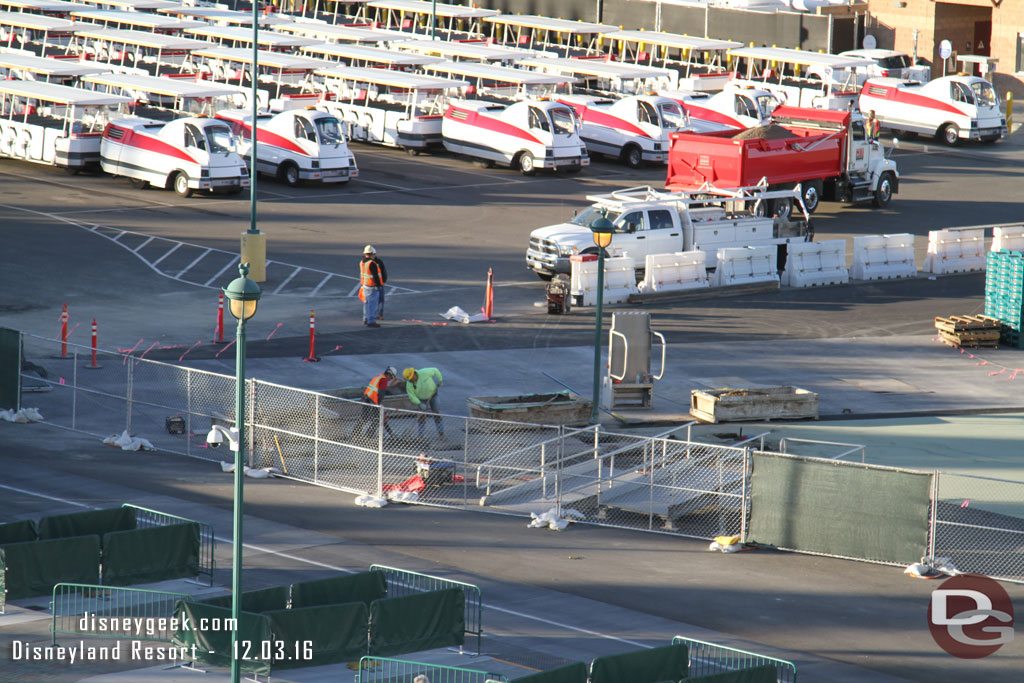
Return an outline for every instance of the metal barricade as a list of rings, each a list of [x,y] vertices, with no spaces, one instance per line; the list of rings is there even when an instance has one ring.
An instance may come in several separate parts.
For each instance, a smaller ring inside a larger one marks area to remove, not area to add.
[[[728,672],[767,665],[776,666],[776,683],[797,683],[797,668],[792,662],[755,653],[682,636],[675,636],[671,644],[683,644],[687,646],[689,659],[688,676],[695,677]]]
[[[476,636],[476,656],[481,653],[483,629],[482,624],[482,595],[479,587],[468,583],[377,564],[370,566],[370,571],[384,573],[388,597],[398,597],[431,591],[455,588],[461,589],[465,596],[465,632],[471,636]]]
[[[208,586],[213,586],[213,577],[215,566],[215,537],[212,525],[171,514],[129,504],[125,504],[121,507],[134,509],[136,518],[136,528],[142,529],[166,526],[182,523],[194,523],[199,525],[200,531],[199,575],[208,577]]]
[[[51,603],[51,637],[54,645],[58,634],[82,636],[170,642],[175,629],[172,620],[176,601],[192,599],[189,594],[142,589],[71,583],[59,583],[54,586]]]
[[[431,683],[487,683],[491,681],[498,683],[508,683],[509,679],[504,675],[466,668],[379,657],[362,657],[359,663],[359,668],[355,681],[361,683],[387,682],[392,683],[399,681],[412,682],[417,676],[425,675]]]

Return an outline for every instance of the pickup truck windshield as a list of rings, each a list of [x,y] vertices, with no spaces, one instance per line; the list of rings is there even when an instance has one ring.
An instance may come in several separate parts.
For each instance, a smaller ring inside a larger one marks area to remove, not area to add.
[[[761,120],[769,118],[773,111],[778,107],[780,103],[778,99],[770,95],[761,95],[756,98]]]
[[[971,84],[976,100],[978,106],[994,107],[998,105],[998,100],[993,88],[989,83],[979,81]]]
[[[315,120],[315,124],[322,144],[339,144],[345,141],[338,120],[334,117],[321,117]]]
[[[230,128],[225,125],[211,125],[206,128],[206,132],[210,153],[225,154],[232,151],[234,146]]]
[[[621,212],[610,210],[606,212],[592,206],[586,209],[573,218],[569,223],[589,228],[598,218],[603,217],[614,223],[620,216]]]
[[[902,69],[911,66],[910,57],[907,55],[896,55],[878,59],[877,61],[880,67],[884,69]]]

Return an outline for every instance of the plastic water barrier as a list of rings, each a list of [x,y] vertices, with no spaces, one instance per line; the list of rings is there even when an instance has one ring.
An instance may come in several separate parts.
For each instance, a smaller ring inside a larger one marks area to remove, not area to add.
[[[805,287],[840,284],[849,282],[849,272],[846,266],[846,240],[827,240],[820,242],[793,243],[788,245],[786,266],[782,276],[782,285],[794,287]]]
[[[983,228],[953,228],[928,232],[929,241],[926,255],[922,270],[926,272],[938,274],[979,271],[985,270],[986,265],[985,237]]]
[[[738,248],[722,248],[717,251],[717,267],[712,282],[713,286],[718,287],[743,284],[749,284],[771,282],[779,282],[779,277],[777,271],[777,247],[774,245]]]
[[[635,274],[635,260],[629,256],[604,259],[604,285],[603,302],[607,304],[626,302],[630,294],[638,293]],[[599,261],[573,261],[570,282],[570,291],[575,306],[590,306],[596,304],[597,278]]]
[[[647,255],[645,263],[645,277],[638,287],[641,292],[664,292],[703,288],[710,286],[706,270],[706,253],[701,251],[671,253]]]
[[[991,247],[991,251],[1007,250],[1020,252],[1024,251],[1024,224],[1007,226],[999,226],[993,228],[993,241]]]
[[[914,256],[914,235],[906,233],[890,235],[873,235],[854,237],[853,263],[850,272],[850,278],[858,280],[895,279],[895,278],[916,277],[917,271]]]

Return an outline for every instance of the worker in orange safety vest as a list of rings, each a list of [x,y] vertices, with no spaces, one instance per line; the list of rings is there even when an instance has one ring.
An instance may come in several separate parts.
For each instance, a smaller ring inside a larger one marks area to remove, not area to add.
[[[389,365],[383,372],[372,378],[363,392],[362,401],[368,405],[363,407],[362,416],[363,420],[369,423],[365,431],[368,434],[374,431],[375,421],[369,421],[376,417],[383,397],[387,392],[389,384],[395,379],[398,373],[397,369]],[[389,436],[394,436],[393,432],[387,422],[386,412],[382,417],[383,426]]]
[[[379,327],[379,321],[383,316],[384,286],[388,279],[387,272],[382,260],[377,256],[375,248],[371,245],[365,245],[363,252],[363,258],[359,264],[360,274],[360,285],[357,297],[363,302],[363,324],[369,327]]]

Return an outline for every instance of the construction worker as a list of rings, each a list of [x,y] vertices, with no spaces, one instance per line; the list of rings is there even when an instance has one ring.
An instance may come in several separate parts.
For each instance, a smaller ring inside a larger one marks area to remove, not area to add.
[[[410,401],[422,411],[434,414],[434,422],[439,436],[443,438],[444,434],[442,419],[439,412],[438,399],[438,391],[443,382],[442,376],[439,370],[435,368],[425,368],[418,370],[410,367],[403,371],[403,377],[406,381],[406,389]],[[420,436],[424,436],[426,416],[424,415],[418,418],[418,431]]]
[[[364,406],[362,413],[363,420],[367,422],[376,417],[384,395],[386,394],[390,383],[397,377],[397,369],[389,365],[384,371],[371,379],[363,393],[362,401],[368,405]],[[387,417],[386,412],[383,416],[383,425],[389,436],[394,435],[390,427],[387,423]],[[367,434],[373,431],[371,423],[366,430]]]
[[[866,124],[868,139],[873,142],[878,140],[880,132],[880,123],[876,117],[874,109],[869,112]]]
[[[375,248],[371,245],[365,245],[363,252],[363,258],[360,264],[360,286],[358,295],[363,304],[363,324],[369,327],[379,327],[379,321],[383,314],[383,293],[384,285],[387,281],[387,271],[382,261],[377,257]]]

